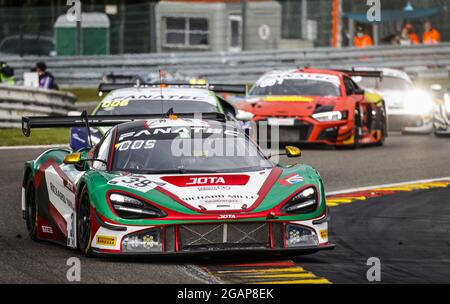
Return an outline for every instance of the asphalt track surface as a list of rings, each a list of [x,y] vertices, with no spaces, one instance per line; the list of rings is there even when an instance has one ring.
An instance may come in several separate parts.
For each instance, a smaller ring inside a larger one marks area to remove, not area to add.
[[[367,259],[373,256],[381,259],[382,283],[428,282],[433,283],[450,283],[450,188],[402,193],[332,208],[332,220],[330,230],[330,240],[338,245],[335,250],[307,256],[293,258],[294,262],[317,275],[326,278],[334,283],[357,282],[366,283]],[[77,252],[47,242],[32,242],[28,237],[20,209],[20,190],[23,161],[36,157],[42,151],[38,149],[19,149],[15,150],[0,150],[0,188],[2,201],[0,211],[0,283],[66,283],[67,258],[78,256],[81,260],[81,283],[193,283],[218,282],[215,278],[203,273],[202,268],[234,261],[229,259],[212,260],[207,258],[195,259],[120,260],[86,259]],[[430,136],[402,136],[394,134],[389,137],[384,147],[372,147],[355,150],[304,149],[301,161],[317,168],[323,177],[327,191],[332,191],[365,186],[450,176],[450,139]],[[284,159],[284,164],[293,161]],[[260,260],[254,257],[251,261]]]

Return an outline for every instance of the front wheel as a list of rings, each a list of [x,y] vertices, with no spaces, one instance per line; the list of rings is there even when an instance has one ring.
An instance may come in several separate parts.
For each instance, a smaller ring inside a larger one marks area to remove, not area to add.
[[[387,125],[385,116],[383,110],[383,113],[382,118],[380,132],[381,130],[381,135],[379,140],[375,145],[379,146],[383,146],[386,138],[387,130]]]
[[[91,207],[89,195],[86,187],[84,187],[81,192],[80,197],[77,208],[77,241],[78,247],[82,253],[86,256],[91,256]]]
[[[354,142],[352,146],[351,144],[351,148],[355,149],[360,147],[360,142],[359,144],[361,128],[362,124],[360,112],[359,108],[356,107],[355,109],[354,120]]]
[[[26,224],[29,236],[32,240],[37,241],[37,214],[36,193],[32,177],[30,177],[27,182],[26,186],[25,199],[25,212]]]

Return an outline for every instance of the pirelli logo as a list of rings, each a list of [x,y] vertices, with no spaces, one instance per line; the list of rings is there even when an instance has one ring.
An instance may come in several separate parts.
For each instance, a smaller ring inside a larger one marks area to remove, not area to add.
[[[111,246],[111,247],[116,246],[116,242],[117,238],[115,237],[108,236],[104,236],[98,235],[96,238],[96,242],[98,245]]]
[[[320,230],[320,237],[323,239],[327,239],[328,237],[328,230],[324,229],[325,230]]]

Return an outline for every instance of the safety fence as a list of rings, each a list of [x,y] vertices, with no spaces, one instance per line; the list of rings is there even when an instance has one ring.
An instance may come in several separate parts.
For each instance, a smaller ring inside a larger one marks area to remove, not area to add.
[[[382,67],[399,68],[420,78],[438,78],[447,77],[450,69],[450,42],[441,45],[427,46],[422,45],[397,47],[391,46],[376,47],[363,49],[350,47],[337,49],[329,48],[311,48],[294,51],[277,50],[269,51],[219,52],[162,53],[96,56],[36,57],[7,57],[3,58],[16,70],[16,74],[19,79],[23,72],[29,70],[36,61],[45,61],[61,86],[97,86],[104,75],[112,72],[117,74],[132,75],[154,72],[160,69],[177,72],[189,77],[203,77],[210,81],[230,83],[250,83],[256,80],[262,73],[274,69],[284,69],[309,66],[320,68]]]
[[[21,127],[21,116],[56,115],[65,115],[69,111],[74,109],[74,105],[76,98],[73,94],[51,90],[34,88],[30,88],[19,86],[10,86],[0,85],[0,127]]]

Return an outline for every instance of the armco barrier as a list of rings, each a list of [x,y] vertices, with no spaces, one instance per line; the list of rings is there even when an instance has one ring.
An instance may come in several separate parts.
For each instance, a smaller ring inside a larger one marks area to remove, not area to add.
[[[337,49],[329,48],[314,48],[294,50],[251,51],[237,52],[206,52],[137,54],[97,56],[49,57],[6,57],[2,59],[16,69],[16,74],[20,77],[23,71],[27,71],[38,61],[46,61],[50,71],[54,74],[60,85],[75,86],[96,86],[101,81],[103,74],[112,72],[124,74],[140,74],[160,69],[175,70],[188,76],[196,76],[201,75],[214,81],[231,82],[252,82],[267,70],[310,66],[324,68],[345,68],[361,66],[372,66],[398,68],[403,69],[407,72],[413,72],[420,77],[431,78],[440,77],[447,74],[450,67],[450,43],[443,43],[439,45],[389,46],[382,46],[362,49],[351,47]]]
[[[73,94],[69,93],[51,90],[18,86],[14,86],[0,85],[0,127],[21,127],[21,116],[34,116],[57,115],[65,115],[69,111],[74,109],[74,105],[76,98]]]

